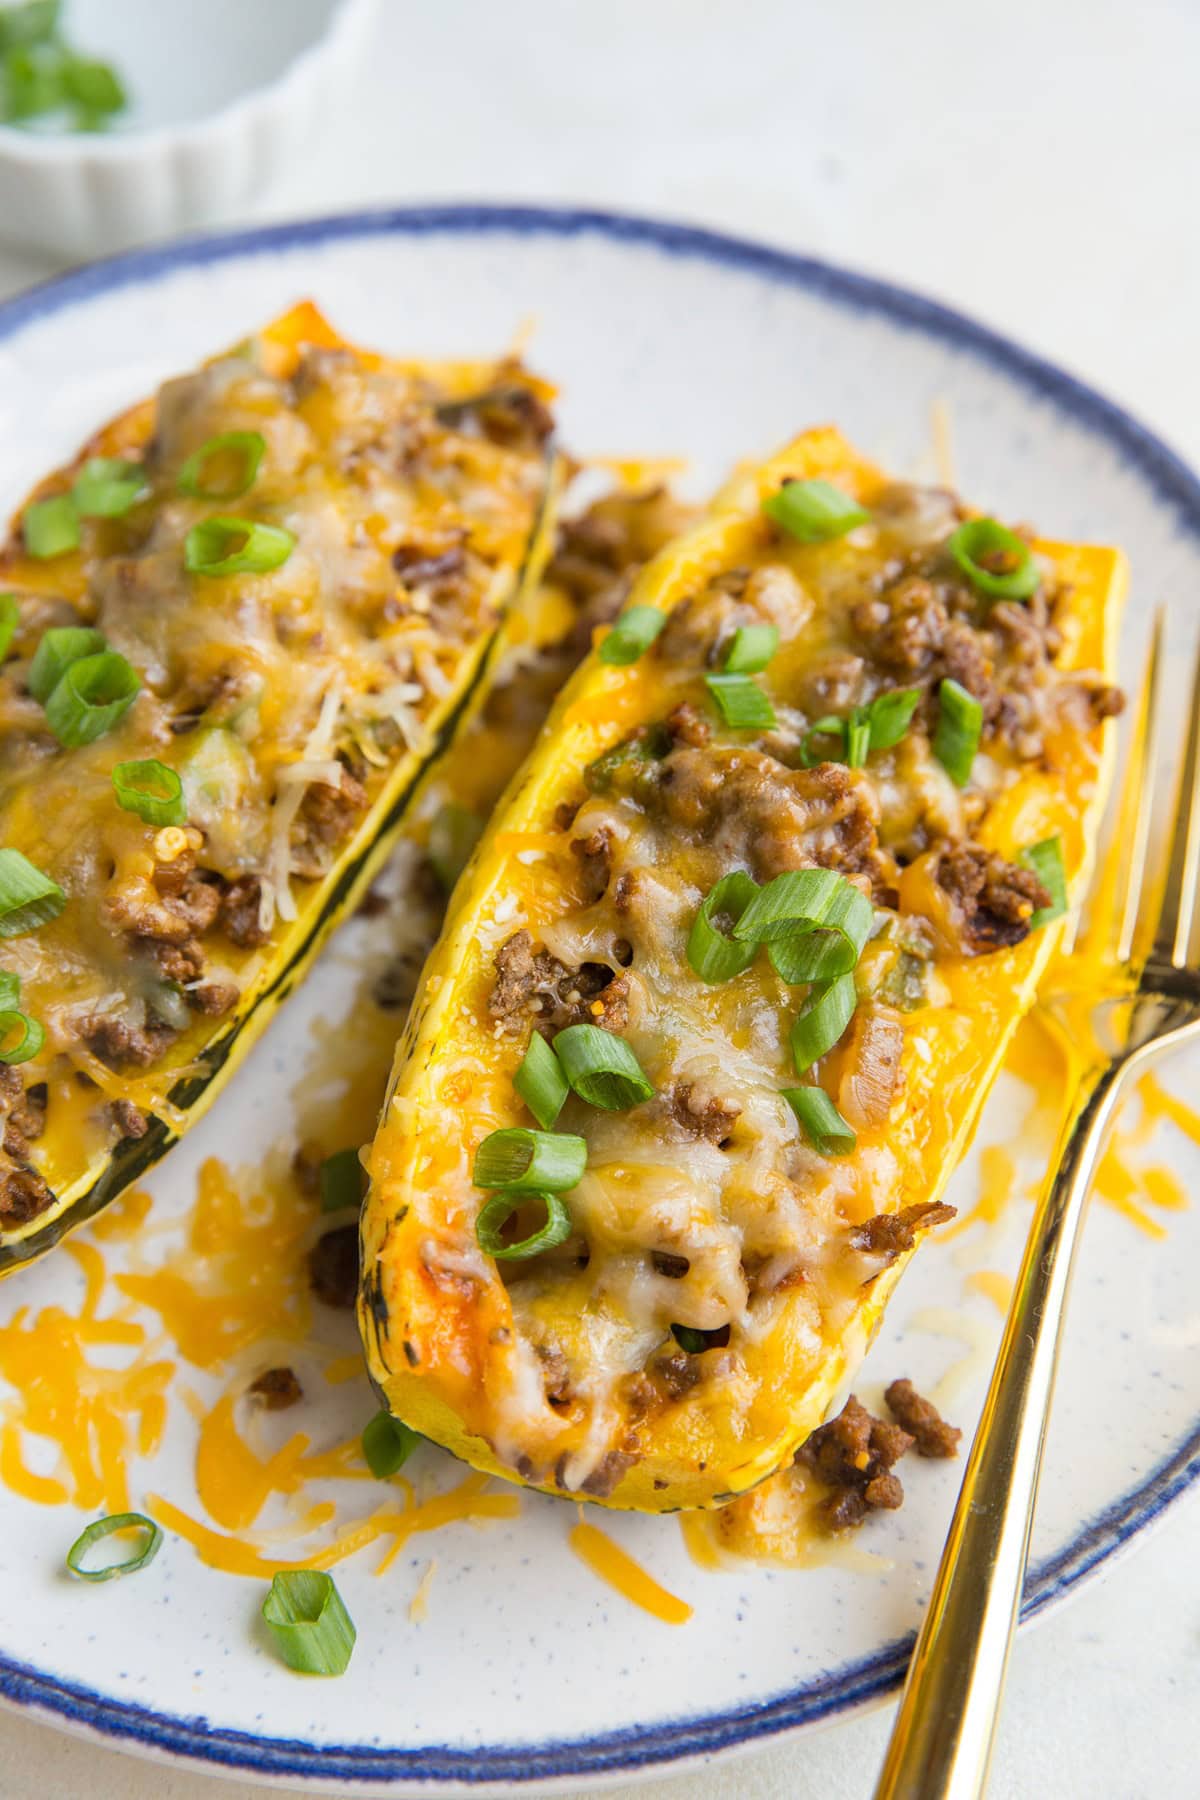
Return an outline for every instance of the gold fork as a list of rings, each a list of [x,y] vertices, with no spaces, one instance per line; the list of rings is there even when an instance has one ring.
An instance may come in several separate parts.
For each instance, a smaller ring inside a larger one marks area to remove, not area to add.
[[[1200,1032],[1200,945],[1195,914],[1200,856],[1200,660],[1195,671],[1186,743],[1162,879],[1150,878],[1151,824],[1160,735],[1163,615],[1155,619],[1115,832],[1121,851],[1115,885],[1096,881],[1089,937],[1106,939],[1109,950],[1102,991],[1089,997],[1090,1026],[1100,1050],[1079,1076],[1053,1172],[1035,1210],[988,1392],[927,1610],[912,1658],[874,1800],[976,1800],[984,1793],[1010,1650],[1018,1618],[1042,1455],[1073,1262],[1089,1190],[1121,1099],[1151,1061]],[[1070,1025],[1071,999],[1065,994],[1046,1002],[1078,1043],[1078,1018]]]

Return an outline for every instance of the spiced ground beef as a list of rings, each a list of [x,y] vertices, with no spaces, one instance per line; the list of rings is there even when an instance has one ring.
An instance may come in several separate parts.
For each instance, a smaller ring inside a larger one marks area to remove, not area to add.
[[[932,1403],[919,1394],[910,1380],[901,1378],[891,1382],[885,1391],[885,1401],[896,1422],[912,1437],[918,1456],[942,1459],[956,1456],[963,1431],[946,1422]]]
[[[296,1373],[289,1367],[277,1367],[266,1370],[251,1383],[247,1392],[269,1411],[284,1410],[299,1402],[302,1397],[302,1388]]]
[[[134,1103],[126,1099],[118,1099],[109,1103],[107,1110],[112,1123],[122,1138],[137,1140],[145,1136],[149,1128],[149,1121],[145,1113]]]
[[[109,1014],[95,1014],[81,1020],[77,1028],[80,1039],[105,1064],[115,1069],[132,1066],[148,1067],[163,1055],[176,1036],[173,1028],[149,1015],[144,1025],[138,1025]]]
[[[746,866],[757,880],[765,883],[783,872],[808,867],[833,868],[846,875],[864,874],[878,893],[891,891],[897,871],[878,841],[879,804],[868,781],[841,764],[825,763],[811,769],[790,769],[768,754],[747,748],[685,746],[674,750],[660,764],[654,802],[674,826],[711,846],[725,867]]]
[[[938,855],[935,873],[938,884],[950,898],[963,953],[970,955],[984,954],[1019,943],[1028,935],[1033,912],[1051,904],[1051,895],[1032,870],[1008,862],[997,854],[970,842],[947,845]]]
[[[912,1446],[914,1438],[900,1426],[876,1418],[852,1395],[839,1415],[816,1429],[796,1454],[796,1462],[813,1473],[831,1491],[820,1507],[823,1520],[829,1530],[844,1530],[859,1524],[871,1510],[896,1510],[903,1502],[903,1489],[898,1477],[892,1473],[893,1466]]]
[[[0,1119],[3,1125],[3,1147],[6,1153],[19,1161],[25,1157],[29,1144],[41,1136],[45,1128],[47,1093],[45,1085],[40,1083],[26,1089],[19,1069],[10,1065],[0,1065]]]
[[[914,1248],[917,1233],[953,1219],[957,1209],[943,1202],[916,1203],[895,1213],[879,1214],[852,1228],[849,1239],[852,1248],[884,1259],[883,1267]]]
[[[55,1196],[41,1175],[31,1168],[13,1164],[0,1166],[0,1226],[11,1229],[27,1224],[36,1218],[52,1204]]]
[[[594,904],[603,898],[610,882],[612,865],[612,831],[606,826],[599,826],[584,837],[571,840],[570,849],[578,864],[579,883],[584,904]]]
[[[685,1138],[707,1141],[720,1147],[728,1143],[741,1112],[740,1105],[714,1095],[702,1100],[695,1093],[694,1085],[689,1082],[678,1082],[657,1102],[663,1114]]]
[[[529,930],[520,930],[502,945],[495,958],[496,978],[487,1002],[489,1015],[511,1030],[533,1024],[544,1033],[560,1030],[573,1023],[592,1022],[619,1034],[627,1022],[628,981],[605,964],[587,961],[576,968],[569,968],[543,948],[535,951]]]
[[[314,1245],[308,1255],[309,1286],[316,1297],[330,1307],[342,1310],[352,1309],[356,1304],[359,1268],[358,1224],[348,1224],[325,1232]]]
[[[230,883],[220,896],[220,924],[225,934],[238,948],[251,948],[259,946],[267,941],[270,932],[261,924],[261,908],[262,892],[259,878],[245,875]]]

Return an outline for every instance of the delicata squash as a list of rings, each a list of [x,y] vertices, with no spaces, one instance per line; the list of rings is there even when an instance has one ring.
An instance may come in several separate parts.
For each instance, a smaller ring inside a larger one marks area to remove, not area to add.
[[[548,546],[557,473],[545,387],[514,362],[417,365],[349,347],[310,305],[302,305],[227,355],[176,381],[105,429],[21,510],[0,560],[0,969],[0,1273],[50,1247],[151,1164],[209,1104],[385,856],[419,783],[484,679],[500,622],[536,582]]]
[[[1068,896],[1087,868],[1108,768],[1107,721],[1121,701],[1108,682],[1124,569],[1118,551],[1029,541],[964,509],[950,493],[891,483],[831,430],[814,430],[726,489],[707,520],[646,565],[621,616],[568,686],[465,871],[397,1053],[388,1102],[369,1159],[359,1316],[372,1378],[396,1415],[479,1468],[562,1495],[644,1510],[720,1505],[784,1465],[822,1418],[862,1355],[921,1230],[947,1215],[938,1198],[1051,952]]]

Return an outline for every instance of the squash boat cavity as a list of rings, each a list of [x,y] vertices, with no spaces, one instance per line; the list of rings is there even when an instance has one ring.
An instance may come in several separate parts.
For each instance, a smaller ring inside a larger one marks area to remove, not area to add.
[[[419,785],[489,678],[499,630],[534,590],[549,546],[559,474],[545,387],[514,360],[447,364],[402,363],[349,346],[310,305],[301,305],[228,355],[174,382],[106,428],[18,514],[0,563],[7,656],[0,671],[0,842],[2,854],[0,1073],[0,1274],[50,1248],[149,1167],[209,1105],[385,858]],[[45,891],[21,909],[21,881]]]
[[[647,1510],[719,1505],[782,1467],[823,1417],[861,1358],[921,1230],[944,1216],[938,1198],[1054,947],[1065,893],[1084,880],[1108,774],[1113,646],[1124,575],[1118,551],[1023,540],[966,514],[947,493],[892,484],[831,430],[814,430],[726,488],[706,520],[644,568],[621,619],[567,687],[463,875],[398,1051],[363,1214],[360,1319],[372,1379],[397,1416],[479,1468],[562,1495]],[[535,1194],[509,1187],[532,1157]]]

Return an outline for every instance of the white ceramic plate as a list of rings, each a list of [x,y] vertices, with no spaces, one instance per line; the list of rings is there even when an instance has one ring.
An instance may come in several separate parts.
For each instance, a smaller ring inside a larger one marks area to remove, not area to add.
[[[934,304],[835,269],[701,232],[597,215],[469,208],[378,215],[293,225],[142,254],[82,272],[0,307],[0,502],[6,507],[107,414],[304,294],[314,296],[344,330],[366,342],[428,354],[488,353],[534,318],[533,360],[562,383],[561,423],[570,445],[587,452],[689,453],[700,492],[740,456],[767,451],[806,423],[836,419],[857,443],[898,469],[930,475],[931,406],[949,407],[961,486],[978,502],[1062,536],[1124,543],[1135,570],[1127,671],[1149,599],[1172,601],[1183,618],[1200,588],[1200,486],[1150,433],[1068,377]],[[674,1520],[606,1517],[603,1524],[696,1609],[685,1629],[660,1625],[599,1584],[567,1547],[575,1509],[530,1495],[516,1521],[414,1541],[385,1580],[360,1556],[337,1573],[360,1637],[350,1674],[323,1684],[288,1675],[252,1627],[261,1587],[202,1567],[188,1546],[170,1536],[152,1572],[107,1588],[84,1589],[60,1576],[63,1551],[83,1521],[73,1510],[20,1503],[0,1486],[0,1694],[46,1716],[133,1747],[344,1792],[446,1791],[611,1779],[813,1724],[877,1697],[897,1680],[952,1505],[956,1465],[906,1464],[907,1507],[869,1526],[861,1542],[892,1560],[886,1569],[703,1572],[687,1558]],[[1058,1597],[1145,1525],[1200,1472],[1194,1360],[1200,1218],[1173,1214],[1168,1245],[1141,1236],[1113,1211],[1096,1210],[1084,1248],[1035,1541],[1027,1611]],[[350,1005],[363,926],[351,925],[274,1026],[242,1077],[155,1177],[156,1221],[188,1206],[202,1157],[231,1152],[241,1162],[292,1129],[287,1092],[314,1055],[313,1025]],[[962,1296],[967,1268],[1014,1266],[1023,1210],[1016,1207],[1007,1233],[925,1248],[902,1286],[863,1379],[866,1389],[899,1373],[934,1382],[964,1349],[911,1323],[924,1308],[953,1309],[985,1347],[998,1335],[999,1316],[983,1295]],[[3,1288],[0,1316],[75,1295],[80,1275],[71,1257],[55,1256]],[[144,1482],[192,1507],[193,1427],[184,1416]],[[980,1142],[1016,1132],[1025,1101],[1002,1082]],[[343,1432],[361,1426],[373,1403],[354,1385],[330,1393]],[[426,1622],[412,1624],[407,1604],[431,1552],[439,1564]],[[1195,1182],[1197,1152],[1165,1128],[1159,1155]],[[413,1466],[423,1484],[446,1483],[449,1460],[423,1450]],[[952,1410],[970,1428],[981,1396],[982,1367]],[[951,1196],[969,1208],[978,1174],[970,1161]]]

